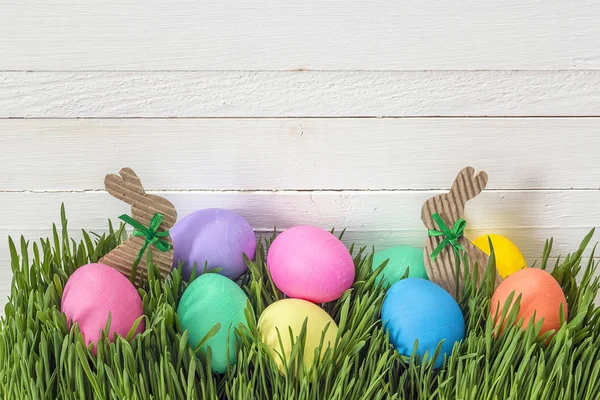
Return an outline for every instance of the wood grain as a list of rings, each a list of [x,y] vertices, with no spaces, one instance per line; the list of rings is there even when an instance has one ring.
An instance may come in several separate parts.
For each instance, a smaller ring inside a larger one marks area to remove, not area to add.
[[[490,177],[488,189],[598,189],[600,181],[595,167],[600,147],[600,118],[504,118],[426,119],[149,119],[85,120],[0,120],[0,149],[4,174],[0,174],[0,191],[102,190],[104,173],[129,165],[141,176],[149,190],[345,190],[416,190],[448,188],[458,170],[467,165],[487,171]]]
[[[534,69],[600,69],[600,49],[598,45],[600,8],[596,0],[525,2],[518,0],[413,1],[396,2],[385,0],[324,1],[320,0],[290,1],[256,0],[233,3],[221,0],[210,2],[183,0],[141,2],[134,0],[61,0],[50,3],[37,0],[1,0],[0,7],[0,70],[240,70],[325,69],[329,70]]]
[[[451,116],[600,116],[600,71],[302,71],[290,72],[268,71],[150,71],[106,72],[0,72],[0,118],[37,118],[212,117],[383,117]]]

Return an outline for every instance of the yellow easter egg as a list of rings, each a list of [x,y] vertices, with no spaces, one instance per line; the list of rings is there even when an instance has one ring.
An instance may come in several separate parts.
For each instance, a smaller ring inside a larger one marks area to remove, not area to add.
[[[258,323],[258,329],[262,342],[268,346],[281,372],[284,372],[284,365],[279,354],[285,355],[286,362],[289,362],[292,347],[292,343],[289,332],[291,328],[295,343],[301,331],[304,321],[307,320],[306,341],[303,356],[304,363],[308,370],[313,365],[315,349],[320,345],[322,334],[328,324],[321,350],[322,356],[329,347],[333,348],[336,339],[338,328],[335,322],[328,313],[318,306],[305,300],[288,298],[274,303],[267,307],[260,316]],[[279,337],[281,338],[282,348]]]
[[[525,259],[515,244],[505,237],[497,234],[487,234],[489,235],[484,235],[474,240],[473,244],[489,256],[490,252],[488,237],[490,238],[495,252],[497,270],[499,274],[503,279],[520,270],[527,267]]]

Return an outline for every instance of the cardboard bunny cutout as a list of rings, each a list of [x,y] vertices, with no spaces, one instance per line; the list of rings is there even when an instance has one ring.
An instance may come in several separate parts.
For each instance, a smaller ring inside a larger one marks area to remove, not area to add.
[[[466,223],[463,218],[466,203],[481,193],[487,184],[488,177],[484,170],[476,174],[474,168],[467,167],[460,171],[448,193],[435,196],[427,200],[423,205],[421,217],[424,224],[429,230],[429,235],[426,241],[424,251],[425,266],[429,279],[449,292],[452,296],[456,297],[458,284],[458,293],[462,292],[463,285],[462,278],[465,265],[461,264],[460,275],[456,277],[456,259],[457,255],[463,259],[466,253],[469,263],[468,267],[471,273],[477,263],[478,275],[481,279],[487,266],[488,256],[468,240],[462,233]],[[496,273],[496,285],[500,284],[500,278]]]
[[[132,267],[137,267],[135,275],[135,282],[139,284],[146,271],[146,256],[145,249],[152,246],[152,259],[164,278],[172,268],[173,254],[172,240],[168,235],[169,229],[175,224],[177,216],[176,208],[169,201],[162,197],[148,194],[145,191],[141,181],[131,168],[122,168],[118,175],[110,174],[105,177],[105,189],[114,197],[131,205],[131,217],[124,215],[119,217],[135,227],[133,235],[119,246],[104,256],[99,262],[112,267],[129,277],[132,272]]]

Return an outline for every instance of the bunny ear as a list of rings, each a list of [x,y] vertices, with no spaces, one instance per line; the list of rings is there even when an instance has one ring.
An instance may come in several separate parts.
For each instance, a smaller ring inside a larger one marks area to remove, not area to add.
[[[114,197],[127,203],[132,205],[141,197],[145,196],[145,191],[140,180],[133,170],[129,168],[124,168],[120,170],[120,175],[110,174],[106,176],[104,181],[106,190]]]
[[[125,167],[120,170],[119,173],[123,179],[123,181],[127,183],[131,188],[135,188],[140,194],[145,194],[145,192],[141,181],[135,172],[131,168]]]
[[[455,179],[450,191],[453,196],[463,204],[472,199],[482,192],[486,185],[488,180],[487,172],[481,171],[475,175],[475,171],[473,167],[467,167],[461,170]]]

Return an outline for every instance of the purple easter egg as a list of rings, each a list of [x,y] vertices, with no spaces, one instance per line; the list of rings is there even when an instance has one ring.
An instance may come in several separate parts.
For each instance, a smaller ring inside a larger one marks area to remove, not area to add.
[[[174,267],[178,266],[178,261],[183,262],[182,274],[184,279],[189,280],[195,264],[198,275],[202,273],[206,264],[208,269],[222,268],[221,274],[233,279],[239,278],[247,269],[242,253],[253,260],[256,248],[256,237],[251,226],[243,217],[229,210],[213,208],[196,211],[175,224],[170,231],[170,235],[173,241],[174,255]]]

